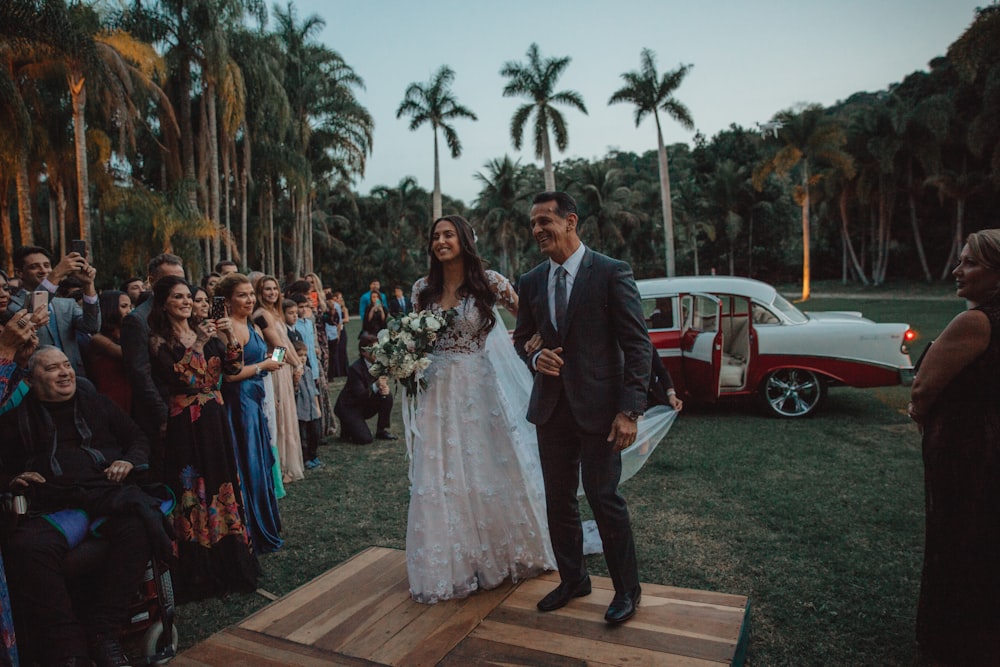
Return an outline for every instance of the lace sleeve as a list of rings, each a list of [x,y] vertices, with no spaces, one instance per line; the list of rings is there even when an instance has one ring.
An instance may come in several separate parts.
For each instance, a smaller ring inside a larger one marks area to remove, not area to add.
[[[486,273],[491,289],[497,294],[497,305],[505,308],[513,312],[517,311],[517,296],[512,284],[506,277],[492,270],[487,270]]]
[[[427,285],[427,277],[420,277],[414,284],[411,291],[411,301],[414,312],[418,312],[426,310],[427,306],[424,304],[418,303],[418,297],[420,293]]]

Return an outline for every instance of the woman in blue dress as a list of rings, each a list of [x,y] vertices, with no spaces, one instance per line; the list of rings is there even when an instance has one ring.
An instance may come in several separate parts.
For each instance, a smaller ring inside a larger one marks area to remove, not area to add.
[[[250,317],[256,305],[254,289],[247,277],[237,272],[224,277],[216,287],[215,295],[225,298],[235,337],[243,346],[244,364],[239,374],[224,376],[223,393],[236,438],[236,456],[242,483],[246,516],[253,549],[258,554],[274,552],[282,546],[281,525],[272,470],[276,457],[263,407],[265,392],[263,375],[279,368],[280,363],[267,357],[267,346]]]

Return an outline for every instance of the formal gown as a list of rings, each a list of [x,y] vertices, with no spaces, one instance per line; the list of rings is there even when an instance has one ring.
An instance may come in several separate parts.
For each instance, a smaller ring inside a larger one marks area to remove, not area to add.
[[[247,521],[253,549],[257,553],[269,553],[281,548],[283,541],[280,536],[281,524],[277,503],[273,471],[276,458],[272,446],[270,430],[263,407],[265,394],[264,379],[258,374],[237,382],[223,383],[223,394],[236,438],[236,456],[242,482]],[[261,362],[267,357],[267,345],[251,325],[248,342],[244,347],[244,365],[253,365]]]
[[[1000,392],[1000,298],[978,308],[988,315],[992,329],[988,348],[949,383],[926,412],[922,445],[925,474],[925,553],[917,617],[917,639],[921,646],[935,657],[959,665],[996,665],[1000,659],[1000,568],[997,558],[1000,553],[1000,404],[996,403]]]
[[[426,373],[427,389],[419,393],[407,436],[410,450],[410,499],[406,544],[407,564],[411,597],[422,603],[465,597],[477,590],[495,588],[507,578],[518,581],[555,567],[546,524],[544,492],[534,430],[500,387],[497,373],[486,350],[488,333],[473,299],[469,296],[460,303],[456,320],[438,339]],[[501,304],[509,304],[515,296],[510,283],[497,273],[487,272]],[[414,301],[426,282],[423,278],[414,285]],[[421,304],[420,308],[441,311],[440,304]]]
[[[151,340],[151,364],[154,381],[168,390],[169,408],[164,450],[166,479],[178,502],[172,516],[178,554],[178,564],[172,570],[178,601],[189,601],[233,592],[254,590],[260,569],[249,543],[233,432],[219,387],[222,373],[235,374],[241,370],[242,350],[237,346],[227,348],[217,339],[208,340],[202,354],[153,336]]]
[[[301,447],[294,393],[293,370],[289,364],[283,363],[280,369],[271,374],[275,391],[276,421],[278,444],[278,452],[284,484],[304,479],[304,462]]]
[[[280,458],[278,452],[277,421],[275,392],[273,379],[273,374],[269,373],[263,376],[263,381],[265,393],[262,407],[264,411],[267,422],[274,462],[272,469],[272,475],[274,482],[276,499],[284,498],[286,494],[282,477]]]

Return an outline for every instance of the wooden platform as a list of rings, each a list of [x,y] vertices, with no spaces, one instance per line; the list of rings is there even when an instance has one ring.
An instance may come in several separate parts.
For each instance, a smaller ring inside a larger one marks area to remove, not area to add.
[[[426,665],[460,666],[477,665],[527,665],[553,667],[576,665],[672,665],[695,666],[742,665],[745,657],[749,618],[748,597],[645,584],[637,616],[618,628],[606,625],[602,617],[614,593],[609,579],[592,576],[594,592],[553,613],[538,613],[534,604],[559,582],[555,573],[478,594],[462,600],[422,606],[409,599],[404,551],[371,547],[235,625],[184,652],[170,663],[175,667],[215,666]]]

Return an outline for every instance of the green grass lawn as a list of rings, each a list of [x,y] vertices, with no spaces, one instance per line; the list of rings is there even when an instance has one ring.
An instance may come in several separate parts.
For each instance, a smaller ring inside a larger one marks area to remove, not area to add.
[[[832,388],[826,404],[811,418],[794,421],[767,418],[752,402],[687,408],[641,472],[622,487],[631,508],[643,581],[747,595],[752,603],[749,665],[916,665],[913,631],[923,546],[923,494],[919,436],[905,414],[908,388],[868,389]],[[281,596],[370,545],[404,548],[408,492],[405,445],[400,441],[360,447],[333,442],[320,449],[324,467],[307,473],[306,480],[289,485],[287,497],[280,502],[286,546],[278,553],[263,557],[261,588]],[[913,358],[964,306],[958,299],[905,300],[897,293],[861,293],[853,299],[815,297],[804,310],[860,310],[875,320],[908,322],[921,333]],[[269,603],[262,595],[232,595],[226,599],[186,605],[178,610],[182,647],[187,647]],[[588,560],[594,574],[607,574],[602,556]],[[393,430],[403,433],[397,409]],[[356,350],[356,331],[349,334]]]

